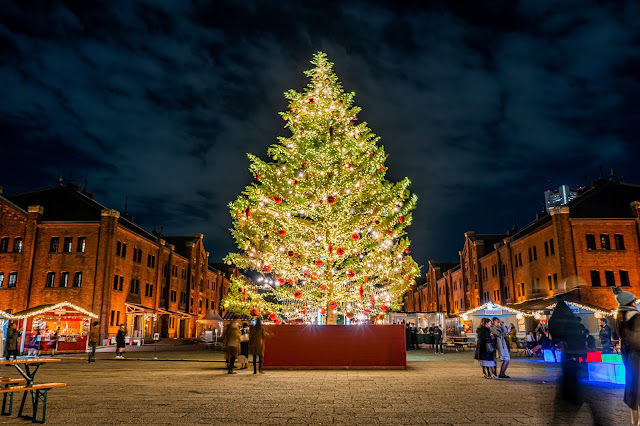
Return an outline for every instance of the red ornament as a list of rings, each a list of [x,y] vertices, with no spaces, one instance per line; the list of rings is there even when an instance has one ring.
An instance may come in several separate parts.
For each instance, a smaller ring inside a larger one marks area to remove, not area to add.
[[[307,271],[306,271],[302,274],[306,277],[309,276],[309,272]]]
[[[294,297],[299,299],[300,298],[302,297],[302,291],[300,290],[295,290],[294,293]]]
[[[243,291],[243,301],[245,301],[246,303],[247,297],[247,292],[245,288]]]
[[[241,216],[241,212],[237,212],[236,215],[236,217],[240,217]]]
[[[343,101],[339,99],[338,102],[338,104],[342,105],[343,103]]]
[[[376,225],[380,224],[380,221],[376,219],[374,222]]]
[[[280,204],[282,202],[282,198],[280,197],[275,197],[274,200],[276,204]]]
[[[323,284],[319,286],[320,290],[325,291],[326,289],[326,285]]]
[[[352,167],[350,163],[345,163],[345,168],[350,169]]]
[[[404,221],[404,217],[399,217],[398,219],[398,223],[403,223]]]
[[[405,254],[410,254],[411,252],[408,248],[404,250]]]
[[[391,235],[391,231],[386,231],[387,236],[388,235]]]
[[[256,176],[257,179],[260,180],[262,176],[259,172]]]
[[[282,323],[282,321],[278,318],[277,317],[274,321],[274,324],[278,325]]]
[[[314,280],[318,279],[319,275],[317,274],[319,273],[313,272],[310,277],[313,281]]]
[[[369,276],[365,276],[365,283],[368,283],[369,281]]]
[[[310,104],[314,104],[315,102],[315,101],[312,97],[309,101]]]
[[[361,286],[359,288],[359,293],[362,300],[364,293],[363,285],[361,283]]]
[[[370,311],[370,309],[366,308],[368,309],[364,309],[364,312],[369,313]]]
[[[263,265],[262,268],[263,272],[266,273],[270,273],[272,268],[271,267],[270,265]]]
[[[245,211],[247,219],[250,217],[251,208],[249,207],[247,207],[246,211]]]
[[[388,309],[389,308],[385,305],[383,305],[379,308],[384,312],[386,312]]]
[[[291,257],[292,257],[296,254],[295,253],[293,250],[289,250],[288,252],[288,256]]]
[[[345,251],[343,247],[342,249],[341,247],[336,250],[336,253],[340,256],[344,255]]]
[[[322,308],[320,310],[320,314],[323,315],[327,314],[326,313],[326,309]]]
[[[381,166],[379,169],[380,171],[384,172],[385,170],[385,168]]]
[[[349,269],[346,273],[347,277],[352,278],[355,276],[355,271],[353,269]]]
[[[327,200],[327,203],[332,205],[333,204],[334,204],[336,200],[334,196],[328,196],[326,200]]]
[[[286,234],[287,233],[286,230],[282,229],[279,231],[279,235],[282,237],[284,237]]]
[[[268,318],[273,321],[279,317],[274,313],[271,313]]]
[[[351,236],[354,241],[357,241],[360,237],[361,236],[357,233],[353,233],[355,234],[351,234],[353,235]]]
[[[407,276],[404,278],[408,281],[411,281],[413,278],[412,277],[408,275],[409,276]]]
[[[329,302],[329,308],[333,310],[335,310],[338,306],[337,302],[333,301]]]
[[[329,253],[331,254],[333,250],[333,247],[331,243],[330,242],[328,249]]]
[[[352,314],[354,313],[348,312],[346,315],[347,318],[352,319],[353,319],[354,315]]]
[[[260,314],[259,310],[256,308],[252,308],[250,311],[250,315],[253,316],[259,316]]]
[[[370,302],[371,300],[371,305],[372,309],[375,308],[375,299],[373,293],[371,296]]]
[[[321,259],[317,259],[315,262],[316,267],[317,266],[321,266],[323,265],[323,261]]]
[[[278,277],[278,283],[282,285],[285,284],[286,280],[284,278],[280,277],[279,279]]]
[[[354,121],[352,120],[350,120],[350,124],[353,125],[354,123]]]
[[[294,185],[299,185],[299,181],[297,180],[295,180],[294,183]]]

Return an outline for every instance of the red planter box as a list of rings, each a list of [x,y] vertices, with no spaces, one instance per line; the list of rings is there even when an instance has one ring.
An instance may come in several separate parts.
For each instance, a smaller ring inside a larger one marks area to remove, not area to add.
[[[293,367],[371,367],[406,368],[405,329],[403,325],[364,325],[350,326],[332,325],[328,326],[304,325],[272,325],[267,327],[268,331],[273,334],[266,340],[264,366],[280,368]]]

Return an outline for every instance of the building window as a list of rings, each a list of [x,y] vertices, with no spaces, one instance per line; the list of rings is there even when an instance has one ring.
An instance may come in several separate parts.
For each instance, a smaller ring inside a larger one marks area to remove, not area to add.
[[[599,271],[592,271],[594,270],[590,271],[591,278],[591,282],[592,286],[601,286],[600,276]]]
[[[555,254],[554,244],[554,240],[550,238],[549,243],[550,254],[553,255]]]
[[[7,288],[15,288],[17,283],[17,272],[13,272],[9,274],[9,278]]]
[[[79,252],[84,253],[86,250],[86,237],[78,237],[77,244],[77,252]]]
[[[13,239],[13,252],[17,253],[21,253],[23,244],[22,238],[18,237]]]
[[[113,310],[111,310],[110,321],[110,326],[114,326],[115,322],[115,311]]]
[[[45,287],[50,288],[54,287],[55,283],[55,272],[48,272],[47,275],[45,286]]]
[[[558,288],[558,277],[557,273],[554,273],[553,276],[554,289],[557,290]]]
[[[0,288],[3,288],[4,284],[4,272],[0,272]]]
[[[600,237],[601,249],[606,250],[610,250],[610,239],[608,234],[601,234]]]
[[[68,287],[69,276],[69,272],[62,272],[61,274],[61,278],[59,286],[64,288]]]
[[[623,235],[621,234],[614,234],[614,238],[615,246],[616,250],[623,250],[625,249]]]
[[[153,285],[149,283],[146,283],[145,290],[145,296],[148,297],[153,297]]]
[[[118,290],[119,276],[120,275],[114,275],[113,288],[113,290]]]
[[[154,268],[155,266],[155,256],[150,254],[148,254],[147,262],[147,266],[150,268]]]
[[[117,311],[116,314],[116,326],[120,326],[120,311]]]
[[[119,241],[117,241],[116,252],[116,256],[125,257],[126,257],[126,243]]]
[[[0,252],[4,253],[8,251],[9,242],[9,238],[5,237],[0,240]]]
[[[175,290],[171,290],[170,295],[170,301],[172,302],[176,302],[177,300],[177,291]]]
[[[587,234],[586,236],[587,250],[596,250],[595,237],[593,234]]]
[[[525,284],[523,281],[520,285],[521,289],[521,296],[525,296]]]
[[[59,237],[52,237],[50,241],[50,253],[57,253],[58,251],[59,241]]]
[[[72,242],[73,238],[71,237],[65,237],[64,239],[63,248],[63,252],[68,253],[72,251]]]
[[[609,270],[605,270],[605,277],[606,285],[609,286],[615,286],[615,276],[613,271]]]
[[[133,261],[140,264],[142,261],[142,250],[137,248],[134,248],[133,255]]]
[[[130,287],[130,293],[133,294],[139,294],[139,280],[137,279],[132,278],[131,280]]]
[[[548,275],[548,286],[549,290],[553,290],[552,276],[550,275]]]
[[[77,288],[81,287],[82,281],[82,272],[75,272],[74,277],[73,287],[77,287]]]
[[[544,242],[545,256],[548,257],[550,253],[549,252],[549,246],[548,241],[546,241]]]
[[[620,280],[620,285],[623,286],[630,286],[629,276],[628,271],[624,270],[620,270],[619,272]]]

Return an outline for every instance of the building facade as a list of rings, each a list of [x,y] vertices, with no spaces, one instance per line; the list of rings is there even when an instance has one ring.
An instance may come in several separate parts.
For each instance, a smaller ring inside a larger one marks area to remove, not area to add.
[[[134,222],[132,217],[101,205],[87,192],[72,184],[4,197],[0,186],[0,309],[15,312],[39,306],[67,301],[99,315],[101,338],[115,336],[120,325],[125,323],[129,336],[150,339],[155,331],[163,337],[195,337],[197,332],[197,320],[209,309],[220,312],[222,299],[229,290],[229,272],[223,272],[209,264],[209,253],[204,249],[202,233],[184,237],[167,237],[143,229]]]
[[[548,213],[539,214],[536,220],[520,230],[503,235],[477,234],[471,231],[465,233],[463,246],[457,262],[445,263],[430,261],[425,282],[410,289],[405,298],[405,311],[443,311],[452,317],[488,302],[514,306],[562,293],[570,293],[574,301],[607,310],[617,307],[610,287],[617,285],[634,294],[640,295],[640,185],[621,183],[613,176],[608,182],[602,178],[567,204],[550,208]]]

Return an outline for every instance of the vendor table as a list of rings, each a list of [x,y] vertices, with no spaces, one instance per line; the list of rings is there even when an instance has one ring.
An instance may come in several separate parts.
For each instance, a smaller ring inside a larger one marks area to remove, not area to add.
[[[32,386],[34,383],[35,376],[41,364],[56,362],[60,362],[60,359],[50,358],[25,358],[23,359],[0,360],[0,365],[13,365],[27,382],[25,386]],[[18,416],[22,416],[22,414],[27,394],[26,390],[23,395]],[[29,366],[34,366],[35,368],[32,372]],[[20,368],[24,365],[24,369]],[[33,390],[29,392],[33,394]]]

